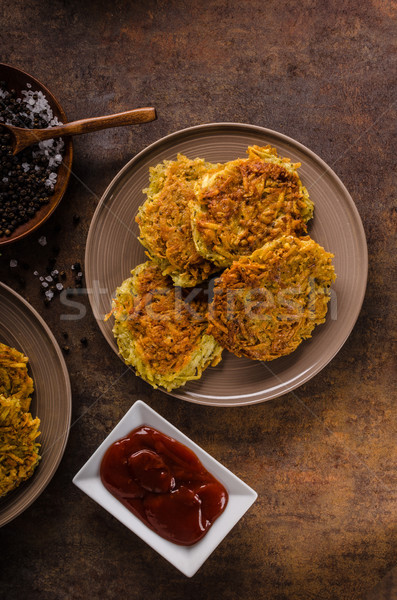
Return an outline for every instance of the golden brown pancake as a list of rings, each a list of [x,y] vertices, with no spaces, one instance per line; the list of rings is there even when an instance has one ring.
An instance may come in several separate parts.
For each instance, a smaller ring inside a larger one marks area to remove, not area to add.
[[[183,385],[188,381],[201,378],[202,372],[209,366],[217,364],[221,359],[222,349],[212,336],[207,334],[208,324],[206,317],[207,303],[199,299],[192,299],[189,303],[182,297],[180,288],[175,288],[169,278],[162,275],[160,268],[154,263],[149,261],[133,269],[131,277],[124,281],[117,291],[112,310],[115,320],[113,331],[122,357],[127,364],[133,366],[137,374],[154,387],[162,386],[168,391]]]
[[[225,348],[238,356],[243,356],[256,360],[269,361],[289,354],[295,350],[303,340],[311,337],[314,328],[325,321],[330,293],[330,286],[335,278],[334,269],[331,262],[333,255],[327,252],[308,236],[303,238],[285,236],[272,241],[256,251],[249,257],[240,258],[215,281],[214,298],[209,307],[209,333]]]
[[[195,185],[196,196],[192,206],[192,220],[193,238],[198,252],[205,258],[222,267],[227,267],[243,256],[248,256],[268,242],[282,235],[305,235],[307,231],[306,223],[313,215],[313,205],[297,173],[298,164],[294,164],[288,159],[279,157],[275,149],[270,146],[262,147],[252,146],[247,149],[248,158],[231,161],[204,175]]]
[[[159,265],[163,274],[171,277],[176,285],[184,287],[192,287],[206,280],[217,268],[210,262],[204,259],[197,250],[193,241],[191,225],[190,205],[194,197],[194,185],[203,175],[214,167],[200,158],[191,160],[179,153],[175,161],[165,161],[150,169],[150,186],[144,190],[147,196],[145,203],[140,207],[136,220],[140,229],[140,241],[147,250],[149,257]]]

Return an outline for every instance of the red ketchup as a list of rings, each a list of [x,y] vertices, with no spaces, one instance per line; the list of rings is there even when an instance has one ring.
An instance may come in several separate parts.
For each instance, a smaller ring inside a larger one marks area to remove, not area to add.
[[[228,494],[224,486],[207,471],[194,453],[188,448],[174,439],[148,426],[141,426],[130,432],[127,436],[111,445],[106,452],[101,463],[100,475],[104,486],[123,504],[149,527],[164,538],[180,545],[189,546],[200,540],[225,508],[228,500]]]

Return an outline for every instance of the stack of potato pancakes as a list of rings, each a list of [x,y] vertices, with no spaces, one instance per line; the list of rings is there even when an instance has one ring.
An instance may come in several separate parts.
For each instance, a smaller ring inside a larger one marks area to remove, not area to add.
[[[310,337],[315,326],[325,321],[331,285],[335,278],[331,255],[307,235],[307,222],[312,218],[314,206],[296,171],[300,165],[280,157],[273,147],[249,146],[247,156],[222,164],[211,164],[200,158],[190,159],[180,154],[172,161],[167,160],[150,169],[149,187],[144,190],[147,198],[135,217],[140,229],[140,239],[150,260],[136,267],[118,289],[112,307],[115,322],[113,330],[122,358],[144,379],[154,387],[160,386],[169,391],[201,377],[203,370],[220,362],[223,349],[254,360],[269,361],[293,352],[303,340]],[[208,282],[214,285],[209,301],[202,292]]]

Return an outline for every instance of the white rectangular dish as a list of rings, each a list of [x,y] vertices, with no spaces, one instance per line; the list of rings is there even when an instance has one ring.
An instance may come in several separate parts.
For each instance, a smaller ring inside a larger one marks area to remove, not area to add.
[[[174,426],[142,401],[138,399],[76,475],[73,479],[73,483],[137,535],[184,574],[189,577],[193,576],[214,550],[241,518],[257,498],[256,492],[202,449]],[[143,425],[150,426],[182,443],[193,451],[207,470],[226,487],[229,497],[225,510],[216,520],[203,538],[192,546],[182,546],[166,540],[149,528],[109,492],[100,481],[100,466],[104,454],[111,444],[125,436],[134,429]]]

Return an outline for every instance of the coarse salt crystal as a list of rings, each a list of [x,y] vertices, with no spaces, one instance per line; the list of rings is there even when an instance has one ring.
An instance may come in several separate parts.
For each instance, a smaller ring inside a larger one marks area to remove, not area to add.
[[[47,290],[45,293],[45,295],[50,301],[53,298],[54,294],[55,293],[51,290]]]
[[[10,262],[10,266],[11,268],[15,268],[18,264],[18,261],[15,259],[11,259]]]
[[[35,276],[38,276],[39,274],[39,273],[37,270],[33,272],[34,277]]]
[[[50,275],[48,276],[47,277],[46,275],[45,280],[50,283],[51,281],[52,283],[53,279]]]
[[[57,283],[56,285],[56,289],[59,291],[63,290],[63,284],[61,283]]]
[[[42,246],[48,245],[47,244],[47,240],[45,236],[42,236],[38,239],[38,243]]]

